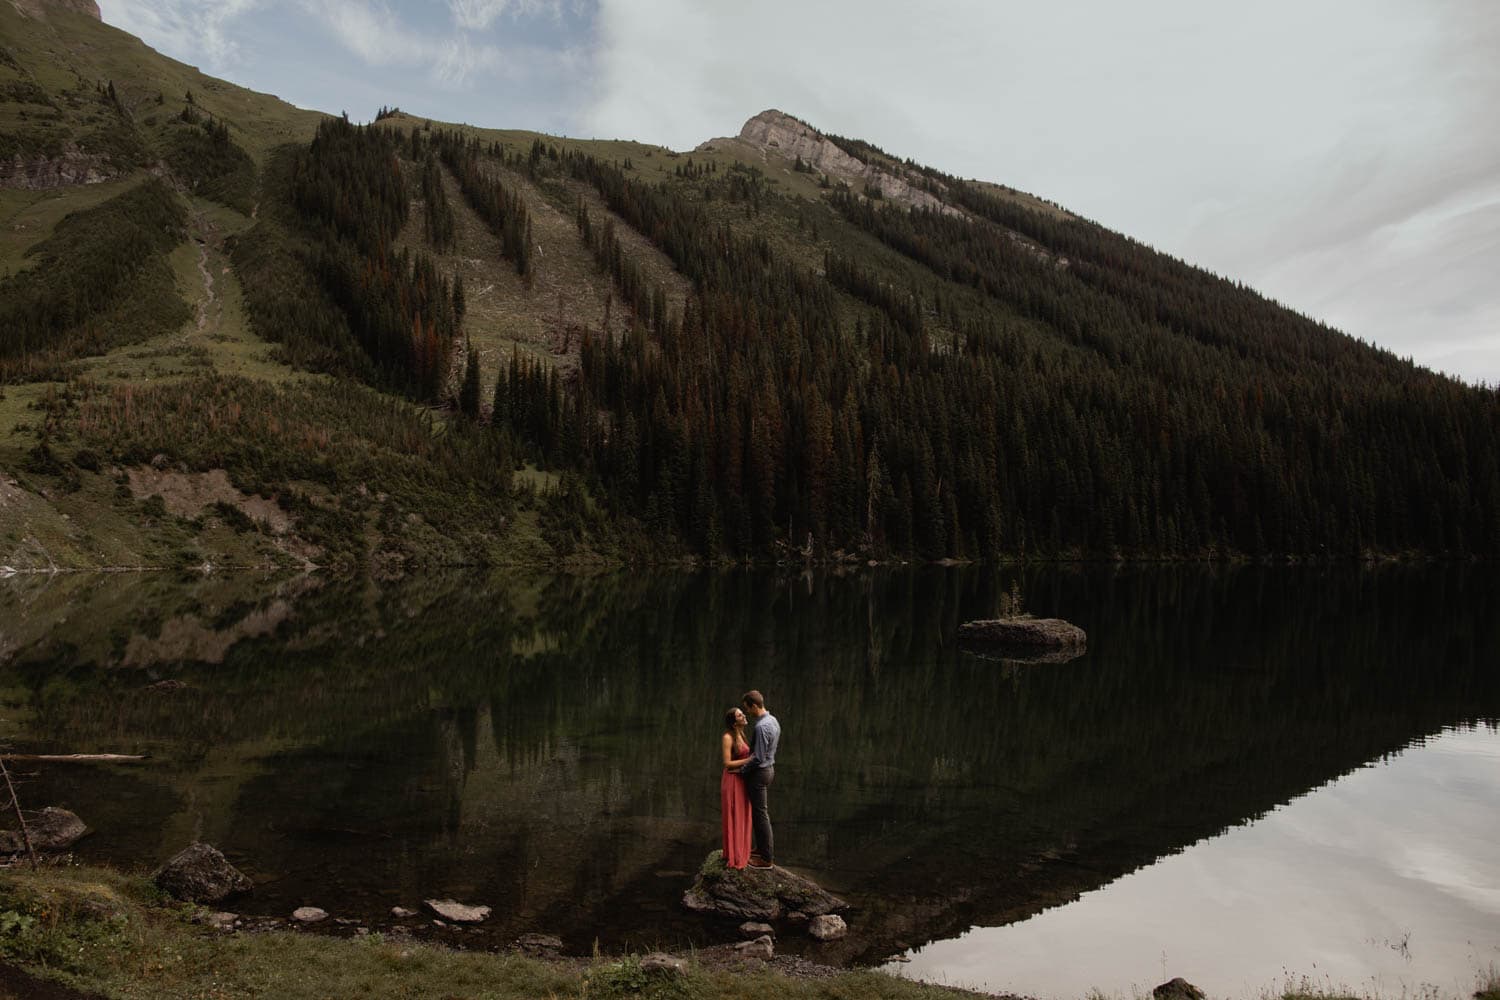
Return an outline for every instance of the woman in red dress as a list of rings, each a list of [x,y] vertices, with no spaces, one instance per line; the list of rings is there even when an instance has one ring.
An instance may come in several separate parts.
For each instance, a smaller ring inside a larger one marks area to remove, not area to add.
[[[744,737],[746,717],[737,706],[725,714],[725,731],[721,740],[721,753],[723,768],[720,787],[723,831],[723,858],[725,866],[742,870],[747,864],[751,846],[751,820],[749,796],[740,769],[750,754],[750,748]]]

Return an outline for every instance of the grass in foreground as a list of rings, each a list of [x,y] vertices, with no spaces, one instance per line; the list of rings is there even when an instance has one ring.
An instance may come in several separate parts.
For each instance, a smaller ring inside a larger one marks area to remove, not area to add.
[[[1492,963],[1485,972],[1481,973],[1478,979],[1478,983],[1474,996],[1475,1000],[1500,1000],[1500,967]]]
[[[251,997],[307,998],[348,997],[518,998],[667,998],[689,1000],[754,996],[772,1000],[883,998],[890,1000],[940,1000],[969,994],[870,972],[852,972],[821,980],[799,980],[747,965],[744,971],[713,970],[691,961],[686,975],[670,979],[642,970],[638,956],[552,962],[519,956],[461,952],[380,937],[341,939],[294,932],[228,935],[190,922],[194,908],[163,899],[147,881],[102,868],[49,866],[36,873],[15,869],[0,874],[0,958],[43,978],[120,998]]]

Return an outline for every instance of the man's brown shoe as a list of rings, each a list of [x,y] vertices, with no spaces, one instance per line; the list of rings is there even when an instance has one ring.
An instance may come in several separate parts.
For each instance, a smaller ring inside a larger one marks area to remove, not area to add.
[[[771,862],[755,854],[751,854],[748,861],[748,866],[752,868],[761,869],[769,869],[774,866]]]

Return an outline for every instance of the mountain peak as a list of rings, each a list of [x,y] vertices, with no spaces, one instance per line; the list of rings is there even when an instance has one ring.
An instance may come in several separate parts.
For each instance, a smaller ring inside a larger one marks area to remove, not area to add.
[[[816,129],[801,120],[778,109],[767,109],[747,120],[740,133],[741,137],[747,137],[747,133],[757,128],[778,128],[797,129],[814,134],[821,135]]]
[[[800,119],[776,109],[768,109],[748,119],[737,136],[742,140],[762,149],[774,149],[784,156],[790,158],[800,155],[807,159],[825,148],[846,156],[819,131]]]
[[[779,110],[767,109],[749,119],[742,128],[737,138],[742,143],[756,150],[764,158],[774,155],[789,161],[801,161],[808,169],[861,190],[879,190],[882,197],[909,207],[927,208],[947,214],[961,214],[928,191],[914,185],[899,164],[885,161],[883,157],[862,159],[851,154],[848,141],[835,141],[804,121]]]

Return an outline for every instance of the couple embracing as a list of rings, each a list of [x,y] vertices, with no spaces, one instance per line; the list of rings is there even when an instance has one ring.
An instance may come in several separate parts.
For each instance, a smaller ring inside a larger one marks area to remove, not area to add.
[[[774,842],[767,801],[768,789],[774,779],[775,758],[780,736],[780,724],[766,708],[762,694],[755,689],[743,694],[741,706],[730,709],[725,716],[725,731],[720,742],[723,771],[721,779],[721,799],[723,830],[723,856],[726,867],[768,869],[774,864]]]

